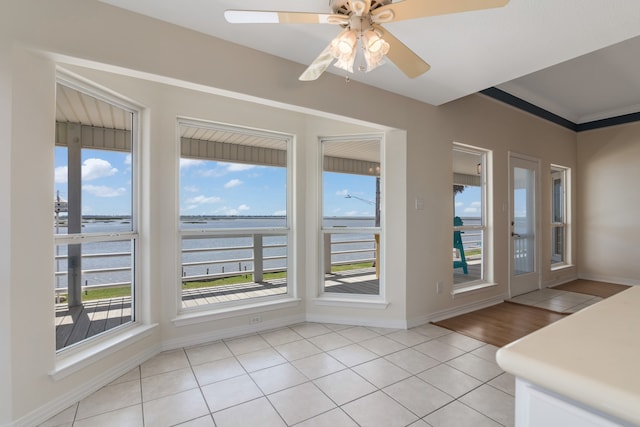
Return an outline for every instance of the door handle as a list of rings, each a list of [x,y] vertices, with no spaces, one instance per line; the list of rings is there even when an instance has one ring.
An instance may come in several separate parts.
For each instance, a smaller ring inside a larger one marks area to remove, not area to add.
[[[513,237],[517,237],[520,238],[521,236],[520,234],[513,232],[511,232],[511,236]]]

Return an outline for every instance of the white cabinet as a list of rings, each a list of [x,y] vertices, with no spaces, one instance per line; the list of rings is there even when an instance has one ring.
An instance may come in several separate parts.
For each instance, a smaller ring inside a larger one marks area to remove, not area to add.
[[[516,427],[627,427],[632,425],[618,420],[614,420],[604,414],[599,413],[595,410],[534,385],[521,379],[516,378]]]

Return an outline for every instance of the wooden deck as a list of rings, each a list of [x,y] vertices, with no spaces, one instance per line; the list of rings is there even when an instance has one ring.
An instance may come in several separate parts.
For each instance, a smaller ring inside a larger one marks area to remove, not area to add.
[[[367,269],[354,270],[328,274],[325,275],[325,292],[330,293],[345,293],[356,294],[379,295],[379,280],[376,276],[375,272],[375,268],[365,268]]]
[[[217,303],[283,294],[287,294],[287,283],[286,279],[278,279],[267,282],[256,283],[252,282],[240,284],[229,285],[183,290],[182,299],[184,308]]]
[[[481,279],[481,264],[479,260],[474,260],[472,261],[468,261],[468,274],[464,274],[463,269],[461,268],[454,268],[454,284],[458,284],[472,281]]]
[[[70,308],[64,303],[56,305],[56,349],[61,349],[126,323],[132,320],[131,297],[117,297],[119,298],[85,301],[83,306]],[[285,294],[287,293],[287,279],[283,278],[259,283],[247,283],[183,290],[182,297],[183,308],[190,308],[210,304]],[[364,269],[348,272],[326,275],[325,292],[367,294],[379,294],[379,282],[375,275],[375,269]]]
[[[56,304],[55,314],[56,324],[56,349],[58,350],[103,332],[131,321],[131,297],[119,297],[115,298],[90,301],[85,302],[82,306],[69,308],[66,304]]]

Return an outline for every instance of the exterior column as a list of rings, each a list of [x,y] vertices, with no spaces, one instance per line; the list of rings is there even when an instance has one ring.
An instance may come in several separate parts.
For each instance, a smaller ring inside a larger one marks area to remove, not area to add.
[[[82,183],[81,132],[81,127],[78,125],[68,125],[68,139],[67,143],[68,161],[68,234],[78,234],[82,232],[82,211],[81,188]],[[67,277],[68,297],[68,307],[82,306],[82,244],[70,244],[68,247],[68,273]]]

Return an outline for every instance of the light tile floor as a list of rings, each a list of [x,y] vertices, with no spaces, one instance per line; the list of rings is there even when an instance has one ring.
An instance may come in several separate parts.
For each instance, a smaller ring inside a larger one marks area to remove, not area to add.
[[[593,304],[603,300],[603,298],[586,294],[571,292],[549,288],[545,288],[514,297],[510,301],[538,307],[562,313],[574,313]]]
[[[433,426],[512,426],[514,422],[514,378],[501,370],[495,362],[496,347],[430,324],[407,330],[399,330],[313,323],[304,323],[195,347],[163,352],[47,421],[41,426],[188,426],[193,427],[216,426],[301,426],[372,426]]]

